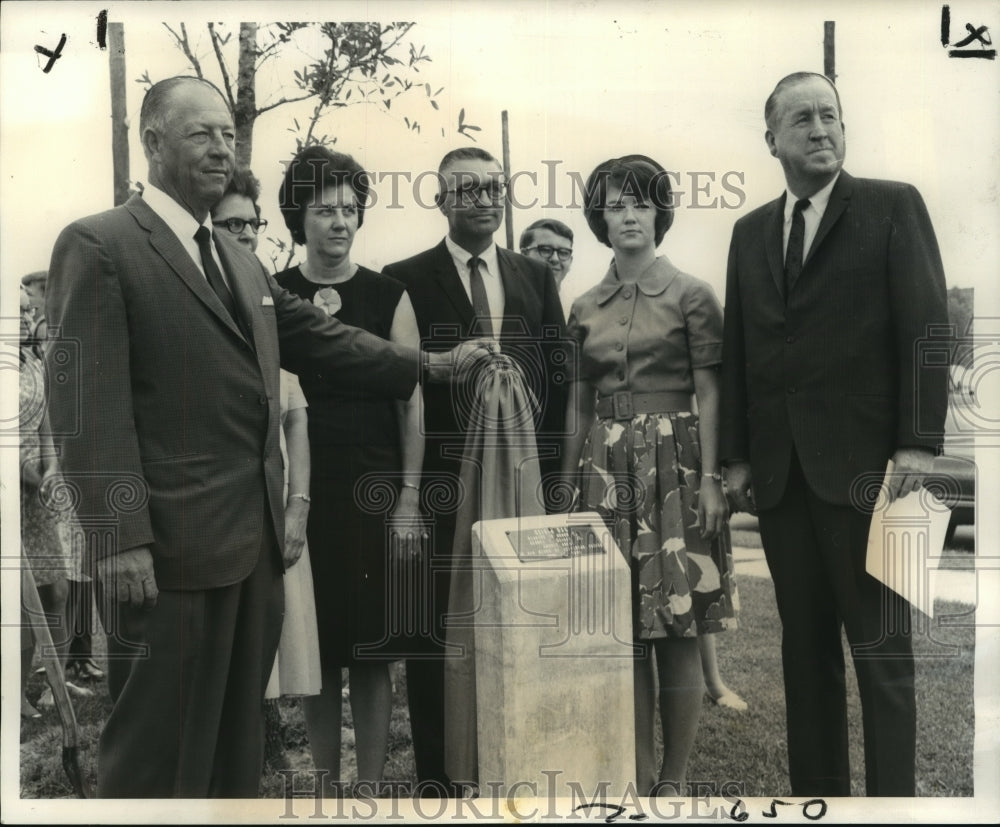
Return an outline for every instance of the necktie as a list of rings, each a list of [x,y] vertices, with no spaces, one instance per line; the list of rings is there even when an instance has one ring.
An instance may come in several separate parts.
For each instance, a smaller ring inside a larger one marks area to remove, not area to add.
[[[212,254],[211,245],[211,232],[206,226],[200,226],[195,235],[207,279],[209,284],[228,311],[234,322],[239,326],[240,318],[237,313],[234,299]]]
[[[470,274],[470,289],[474,314],[479,324],[480,331],[489,336],[493,336],[493,330],[489,303],[482,275],[480,271],[481,258],[474,256],[469,260]]]
[[[785,259],[784,277],[785,299],[787,304],[790,293],[802,270],[804,249],[804,236],[805,230],[803,212],[810,204],[809,199],[800,199],[794,204],[791,229],[789,235]]]

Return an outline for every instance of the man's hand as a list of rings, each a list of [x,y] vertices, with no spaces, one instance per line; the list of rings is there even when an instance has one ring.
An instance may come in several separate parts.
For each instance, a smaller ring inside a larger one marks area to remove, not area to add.
[[[732,499],[734,512],[744,512],[752,514],[757,513],[752,486],[752,477],[750,463],[743,461],[736,461],[729,464],[725,469],[725,478],[727,490]]]
[[[300,498],[295,498],[288,501],[285,511],[285,538],[283,556],[284,563],[287,568],[295,564],[301,557],[306,541],[306,533],[309,510],[309,504]]]
[[[118,602],[127,603],[134,608],[152,609],[155,605],[158,595],[151,552],[147,547],[137,547],[113,556],[106,557],[98,561],[98,574],[108,593],[113,595]]]
[[[444,352],[432,352],[428,354],[429,379],[436,382],[463,381],[476,372],[490,358],[497,348],[497,344],[493,339],[481,338],[463,342],[451,350]]]
[[[894,465],[893,470],[886,481],[887,495],[890,502],[920,488],[926,477],[932,472],[934,460],[934,454],[929,450],[921,448],[900,448],[895,453],[892,459]]]

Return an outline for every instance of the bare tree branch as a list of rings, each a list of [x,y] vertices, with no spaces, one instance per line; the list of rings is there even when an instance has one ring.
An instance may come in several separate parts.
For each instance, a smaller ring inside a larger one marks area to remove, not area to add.
[[[255,67],[259,70],[267,61],[276,57],[277,57],[277,51],[270,51],[266,54],[259,52],[258,53],[259,56]]]
[[[313,133],[325,107],[330,99],[332,85],[334,76],[332,71],[336,60],[336,55],[333,49],[331,49],[328,64],[328,70],[327,81],[323,93],[318,96],[318,100],[310,120],[307,132],[302,144],[304,146],[309,146],[312,138]]]
[[[178,46],[183,52],[195,71],[197,77],[202,78],[204,77],[199,60],[193,53],[190,46],[186,28],[184,23],[180,24],[181,33],[179,36],[167,23],[162,24],[174,38]]]
[[[273,245],[275,249],[269,253],[272,269],[275,274],[282,272],[290,267],[292,262],[295,257],[295,251],[296,245],[294,241],[287,245],[284,240],[278,238],[268,237],[267,240]],[[283,265],[279,263],[279,255],[285,255],[285,260]]]
[[[258,67],[262,63],[267,59],[276,55],[281,46],[285,45],[289,40],[288,34],[284,32],[277,37],[272,37],[271,42],[265,46],[257,48]],[[270,26],[265,26],[264,29],[270,29]]]
[[[235,109],[236,105],[236,99],[233,93],[229,75],[221,49],[220,42],[220,38],[215,29],[213,22],[209,22],[207,25],[213,47],[223,80],[223,84],[229,103],[231,109]]]
[[[256,110],[255,114],[258,116],[287,103],[293,103],[302,101],[313,97],[315,93],[310,92],[300,96],[289,98],[284,98]]]
[[[390,24],[393,26],[402,26],[404,27],[390,44],[383,46],[383,51],[387,53],[391,51],[395,46],[399,44],[402,39],[416,23],[411,22],[407,22],[405,23],[400,23]]]

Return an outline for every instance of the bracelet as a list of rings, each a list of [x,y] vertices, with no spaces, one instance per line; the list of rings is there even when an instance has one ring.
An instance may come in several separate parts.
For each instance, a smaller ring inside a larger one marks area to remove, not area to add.
[[[411,488],[419,493],[420,489],[419,486],[409,482],[402,482],[400,487],[406,487]]]
[[[311,498],[307,494],[301,493],[295,493],[288,495],[288,500],[296,499],[300,499],[307,503],[311,503]]]
[[[719,472],[709,473],[704,471],[701,475],[703,479],[705,478],[710,478],[716,481],[721,483],[723,480],[723,475]]]

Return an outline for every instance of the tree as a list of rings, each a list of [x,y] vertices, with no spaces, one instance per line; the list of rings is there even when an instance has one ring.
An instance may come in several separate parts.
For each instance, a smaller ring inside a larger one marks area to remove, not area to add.
[[[375,104],[390,112],[394,99],[409,93],[423,93],[433,110],[440,109],[436,99],[444,87],[433,90],[429,83],[417,83],[412,76],[419,73],[422,65],[432,61],[423,48],[408,42],[406,56],[397,56],[415,23],[335,22],[279,22],[259,26],[255,23],[240,23],[235,81],[224,52],[233,37],[222,25],[206,24],[211,50],[209,59],[213,61],[221,79],[220,86],[234,114],[237,137],[237,164],[251,165],[254,126],[258,117],[285,105],[314,100],[313,110],[304,125],[294,120],[297,150],[312,144],[329,144],[336,140],[318,132],[319,121],[328,111],[356,104]],[[257,104],[256,75],[263,65],[293,51],[297,49],[308,58],[304,65],[293,70],[289,83],[282,85],[276,99]],[[206,57],[197,53],[198,46],[183,23],[177,29],[164,25],[198,77],[206,77],[202,64]],[[322,54],[310,54],[302,44],[309,37],[318,38],[322,46]],[[419,133],[422,125],[406,115],[403,119],[408,130]],[[152,84],[147,71],[137,82]]]
[[[417,82],[415,78],[424,64],[432,62],[423,46],[403,42],[416,24],[412,22],[378,23],[366,22],[277,22],[268,24],[240,23],[238,35],[235,82],[227,54],[233,35],[222,24],[206,23],[210,52],[182,22],[177,29],[163,24],[198,78],[207,77],[203,63],[209,61],[218,71],[219,85],[233,112],[236,131],[236,158],[238,166],[251,166],[254,128],[258,118],[279,107],[313,101],[312,109],[304,124],[294,117],[288,131],[295,135],[296,152],[312,144],[333,145],[337,139],[319,131],[320,120],[331,111],[359,104],[376,105],[391,114],[393,101],[406,94],[419,95],[436,111],[440,109],[437,99],[444,87],[434,90],[429,82]],[[279,76],[286,75],[274,97],[258,104],[256,85],[257,73],[265,66]],[[269,256],[276,271],[289,266],[295,255],[295,244],[268,237],[275,250]],[[465,108],[460,108],[456,132],[471,141],[481,128],[465,121]],[[403,114],[402,119],[409,132],[421,133],[420,121]],[[290,56],[297,53],[306,56],[306,62],[298,68],[290,68]],[[154,82],[146,71],[136,82],[150,86]]]

